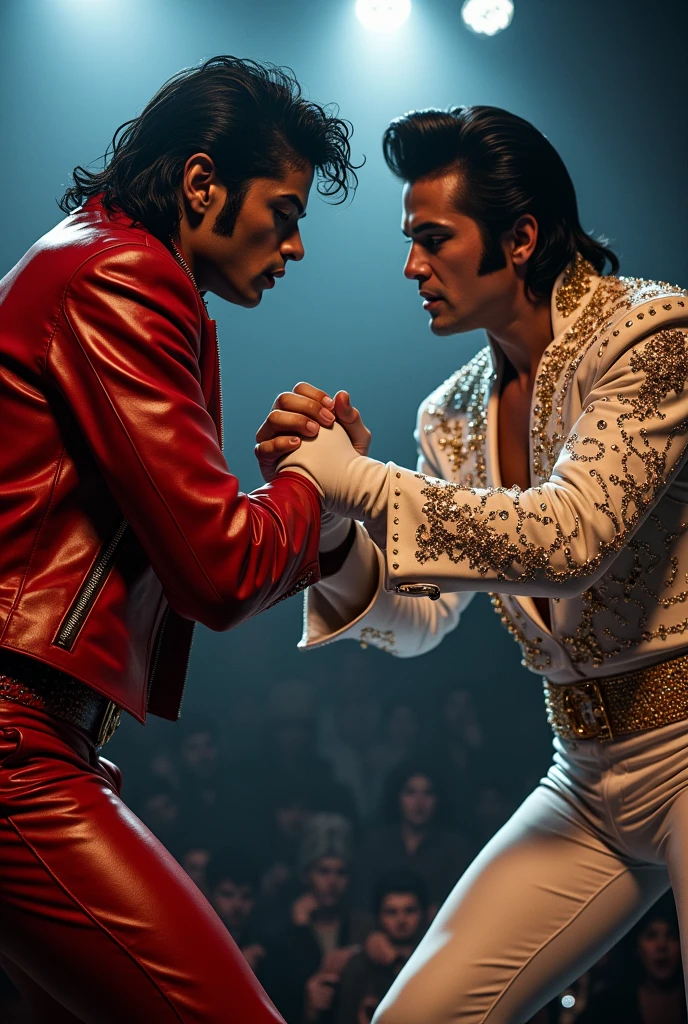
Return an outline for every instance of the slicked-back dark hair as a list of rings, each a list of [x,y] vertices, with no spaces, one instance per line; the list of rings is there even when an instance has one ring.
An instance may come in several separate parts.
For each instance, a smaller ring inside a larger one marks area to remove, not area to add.
[[[120,210],[163,240],[175,235],[180,221],[180,193],[184,164],[193,153],[202,152],[213,158],[219,178],[228,191],[227,205],[218,218],[215,230],[230,235],[251,179],[260,177],[279,178],[289,168],[311,165],[318,176],[318,192],[336,202],[343,202],[358,183],[350,149],[351,125],[337,116],[337,111],[306,100],[292,70],[226,55],[214,57],[197,67],[182,70],[163,85],[139,116],[124,123],[116,131],[100,172],[77,166],[73,172],[73,186],[67,189],[59,205],[67,213],[101,192],[106,210]]]
[[[526,267],[525,285],[528,292],[541,300],[548,297],[557,278],[578,252],[601,274],[608,261],[612,273],[618,272],[620,262],[612,250],[586,233],[580,223],[574,186],[561,157],[546,137],[529,122],[505,110],[489,106],[462,106],[446,110],[432,109],[410,112],[392,121],[383,135],[383,150],[386,163],[397,177],[410,183],[456,170],[460,173],[456,207],[479,224],[485,247],[480,271],[483,275],[506,265],[500,239],[524,213],[536,218],[539,230],[536,248]]]

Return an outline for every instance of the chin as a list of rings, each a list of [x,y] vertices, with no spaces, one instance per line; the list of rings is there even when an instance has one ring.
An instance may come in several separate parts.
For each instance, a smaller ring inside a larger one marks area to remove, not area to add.
[[[430,321],[429,327],[432,333],[441,337],[449,336],[467,332],[476,329],[476,325],[466,322],[439,315]]]
[[[254,289],[245,292],[240,290],[234,285],[228,282],[223,282],[222,286],[214,286],[207,289],[222,299],[236,305],[246,308],[254,308],[260,304],[263,296],[261,291]]]
[[[252,309],[257,307],[261,303],[262,295],[256,296],[240,296],[234,295],[231,297],[225,296],[229,302],[247,309]]]
[[[432,333],[437,336],[447,336],[457,332],[455,326],[441,317],[437,317],[430,320],[429,327]]]
[[[262,291],[256,289],[245,292],[236,292],[234,298],[231,300],[245,308],[255,308],[262,302],[263,295]]]

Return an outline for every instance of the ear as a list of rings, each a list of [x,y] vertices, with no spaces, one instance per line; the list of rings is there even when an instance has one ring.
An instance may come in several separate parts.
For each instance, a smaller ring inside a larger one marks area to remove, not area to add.
[[[537,220],[530,214],[523,214],[515,223],[507,237],[511,250],[511,260],[514,266],[523,267],[532,255],[536,247],[539,233]]]
[[[182,191],[185,202],[196,215],[203,217],[207,212],[213,200],[216,187],[220,184],[212,158],[204,153],[196,153],[187,160],[184,168],[182,184]]]

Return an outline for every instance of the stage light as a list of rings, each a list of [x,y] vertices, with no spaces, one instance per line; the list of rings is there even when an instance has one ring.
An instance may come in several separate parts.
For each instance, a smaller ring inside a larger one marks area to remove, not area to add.
[[[567,1009],[571,1009],[575,1006],[576,1000],[572,994],[569,993],[562,996],[561,1000],[561,1004],[563,1008]]]
[[[411,10],[411,0],[357,0],[355,9],[357,17],[366,28],[381,33],[391,33],[398,29],[409,17]]]
[[[462,7],[461,14],[464,22],[473,32],[491,36],[508,27],[513,18],[514,6],[513,0],[465,0]]]

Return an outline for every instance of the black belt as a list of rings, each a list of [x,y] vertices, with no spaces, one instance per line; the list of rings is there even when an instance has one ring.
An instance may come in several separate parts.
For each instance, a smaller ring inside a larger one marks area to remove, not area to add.
[[[13,652],[0,650],[0,700],[9,700],[43,711],[78,727],[87,733],[98,748],[102,747],[113,735],[120,721],[121,709],[113,702],[98,693],[89,686],[46,664]]]

